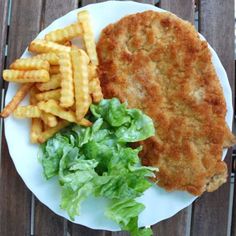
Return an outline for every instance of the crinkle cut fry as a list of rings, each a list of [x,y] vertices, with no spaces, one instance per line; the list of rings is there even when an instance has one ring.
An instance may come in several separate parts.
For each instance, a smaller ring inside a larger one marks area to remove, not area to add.
[[[84,41],[86,48],[88,54],[91,61],[94,65],[98,65],[98,59],[96,50],[96,46],[93,32],[88,11],[82,11],[78,13],[78,19],[82,26],[83,30],[83,35]]]
[[[57,126],[58,122],[56,116],[52,115],[54,114],[43,112],[45,111],[41,111],[41,115],[40,117],[46,126],[47,125],[49,127],[53,127]]]
[[[59,58],[57,54],[55,53],[54,53],[48,52],[50,53],[45,53],[39,54],[31,58],[36,58],[48,61],[50,65],[58,65],[59,63]]]
[[[53,53],[68,52],[69,54],[70,50],[70,47],[69,47],[52,42],[41,39],[37,39],[33,41],[32,41],[29,46],[29,51],[37,53],[46,53],[53,52]]]
[[[71,58],[69,53],[60,53],[59,56],[59,61],[61,77],[61,90],[60,105],[63,107],[71,107],[74,103],[74,85],[73,80],[72,67]]]
[[[22,119],[23,118],[39,118],[41,116],[41,112],[39,108],[38,109],[37,105],[28,105],[26,106],[19,106],[15,109],[13,113],[14,117]]]
[[[77,21],[76,23],[69,25],[63,28],[52,31],[44,36],[47,41],[57,42],[58,43],[63,43],[76,37],[82,34],[82,29],[79,23]]]
[[[38,138],[37,141],[40,143],[44,143],[46,141],[56,133],[70,124],[68,121],[62,120],[61,121],[60,120],[56,126],[46,130],[47,131],[42,132]]]
[[[23,84],[18,90],[15,95],[10,102],[6,105],[4,109],[1,113],[1,117],[7,118],[15,109],[24,98],[32,87],[33,87],[34,83],[25,83],[27,84]]]
[[[94,79],[90,80],[89,85],[89,89],[90,93],[92,96],[93,101],[96,103],[100,102],[103,98],[103,96],[100,84],[99,78],[95,77],[97,78],[92,78]]]
[[[76,117],[78,121],[82,119],[86,114],[89,108],[90,104],[89,85],[88,86],[89,80],[89,74],[87,57],[83,54],[86,54],[82,50],[75,47],[72,47],[71,54],[73,69],[73,76],[75,87],[75,95],[76,109],[75,111]]]
[[[61,74],[50,75],[50,80],[48,82],[42,83],[36,83],[36,87],[42,92],[55,89],[60,88],[61,84]]]
[[[49,69],[50,65],[48,61],[38,58],[32,57],[34,58],[23,58],[15,60],[10,66],[10,69],[21,70],[34,70],[43,69],[49,71]]]
[[[50,79],[49,74],[47,70],[39,69],[41,70],[31,70],[27,71],[15,70],[11,70],[7,69],[3,71],[3,79],[10,82],[24,83],[41,82],[48,82]]]
[[[55,89],[57,90],[52,90],[44,92],[38,93],[34,96],[36,97],[38,101],[47,100],[51,99],[58,100],[60,99],[61,91],[61,89]]]
[[[70,122],[76,123],[83,126],[90,126],[92,123],[86,119],[84,117],[82,120],[78,121],[73,111],[67,110],[61,107],[57,101],[51,99],[51,100],[46,101],[42,101],[38,103],[39,108],[44,111],[48,113],[50,113],[64,120],[66,120]]]
[[[38,138],[41,133],[43,129],[43,125],[41,119],[39,118],[32,118],[31,120],[30,137],[31,143],[38,143]],[[37,100],[35,97],[35,95],[37,92],[37,88],[34,86],[33,86],[30,91],[30,104],[32,105],[36,105],[38,101]]]

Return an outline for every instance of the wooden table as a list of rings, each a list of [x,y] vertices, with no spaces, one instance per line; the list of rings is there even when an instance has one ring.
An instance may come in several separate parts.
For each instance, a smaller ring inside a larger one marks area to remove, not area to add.
[[[49,236],[93,236],[119,236],[129,235],[123,232],[116,233],[92,230],[82,226],[74,224],[56,215],[38,201],[27,188],[17,173],[9,155],[3,131],[1,143],[0,182],[0,236],[22,236],[26,235]],[[82,1],[74,0],[0,0],[0,72],[10,64],[15,59],[20,56],[31,40],[35,38],[37,34],[54,20],[71,10],[91,3],[100,2],[93,0]],[[227,183],[214,193],[206,193],[191,206],[183,210],[173,217],[158,224],[153,226],[154,235],[163,236],[229,236],[227,235],[236,236],[236,191],[234,191],[234,176],[231,172],[232,156],[232,150],[230,150],[226,158],[231,176]],[[171,11],[184,19],[194,23],[194,19],[199,19],[195,24],[198,29],[206,38],[217,52],[227,72],[230,84],[234,95],[234,0],[199,0],[197,4],[198,12],[196,15],[193,0],[161,0],[160,2],[151,0],[137,2],[145,2],[151,4],[157,3],[160,7]],[[7,84],[1,81],[2,103]]]

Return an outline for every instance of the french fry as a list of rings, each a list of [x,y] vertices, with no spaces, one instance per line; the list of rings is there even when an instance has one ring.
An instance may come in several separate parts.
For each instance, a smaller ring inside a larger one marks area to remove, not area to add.
[[[31,143],[38,143],[38,136],[41,134],[43,126],[42,122],[40,118],[32,118],[31,125],[30,133],[30,137]],[[30,104],[32,105],[36,105],[38,101],[37,100],[35,97],[35,95],[38,91],[36,87],[34,86],[33,86],[30,91]]]
[[[57,65],[52,65],[54,66],[50,66],[49,70],[49,74],[51,75],[55,74],[59,74],[60,72],[60,67]]]
[[[55,127],[58,123],[57,118],[53,115],[49,113],[47,113],[43,111],[41,111],[41,118],[44,123],[45,124],[49,127]]]
[[[61,74],[54,74],[56,75],[51,75],[50,80],[48,82],[44,83],[36,83],[36,87],[41,91],[46,91],[56,89],[60,87],[61,85]]]
[[[38,139],[42,132],[42,123],[41,119],[37,118],[32,118],[31,124],[30,137],[31,143],[38,143]]]
[[[67,110],[60,107],[58,102],[54,100],[50,100],[46,101],[42,101],[38,103],[38,108],[48,113],[50,113],[64,120],[68,120],[67,121],[79,124],[83,126],[90,126],[91,124],[91,122],[86,119],[82,119],[81,121],[78,121],[75,116],[74,112],[70,111],[67,111]]]
[[[31,58],[35,58],[44,60],[48,61],[50,65],[58,65],[59,63],[59,58],[57,54],[56,53],[52,53],[50,51],[49,53],[45,53],[39,54]]]
[[[30,133],[30,137],[31,143],[38,143],[38,137],[41,133],[43,128],[43,126],[42,122],[40,118],[32,118],[31,125]],[[30,104],[32,105],[36,105],[38,101],[37,100],[35,96],[35,95],[38,91],[36,87],[34,86],[33,86],[30,91]]]
[[[35,83],[25,83],[27,84],[22,85],[18,90],[15,95],[10,102],[6,105],[4,109],[1,113],[1,117],[7,118],[15,109],[24,98],[27,94],[30,89],[34,84]]]
[[[49,66],[50,66],[48,62],[44,60],[36,58],[21,58],[23,59],[18,59],[13,62],[10,66],[10,69],[21,70],[34,70],[43,69],[49,71]]]
[[[61,89],[55,89],[57,90],[52,90],[44,92],[39,93],[38,92],[35,96],[38,101],[48,100],[50,99],[59,100],[61,95]]]
[[[89,87],[88,82],[89,84],[89,78],[88,63],[85,56],[84,55],[82,50],[75,47],[72,47],[71,54],[73,70],[73,75],[75,91],[75,95],[76,111],[75,110],[76,117],[78,121],[82,119],[86,114],[88,110],[90,105],[89,92]]]
[[[94,65],[90,63],[89,66],[89,80],[93,79],[93,78],[97,77],[97,67]]]
[[[29,48],[28,50],[32,52],[39,53],[51,53],[70,52],[70,47],[69,47],[52,42],[41,39],[36,39],[30,43]]]
[[[74,85],[73,80],[71,58],[69,53],[60,53],[59,56],[59,61],[61,77],[61,90],[60,105],[63,107],[69,107],[73,105],[74,101]]]
[[[92,96],[93,101],[96,103],[100,102],[103,98],[103,96],[101,88],[99,79],[96,77],[97,78],[93,78],[89,83],[89,91]]]
[[[72,106],[68,109],[74,112],[76,111],[76,104],[74,102],[73,106]],[[92,99],[90,95],[89,97],[89,103],[91,104],[92,103]]]
[[[3,71],[3,79],[10,82],[26,83],[31,82],[46,82],[50,80],[49,74],[47,70],[32,70],[28,71],[14,70],[10,70],[8,69]]]
[[[91,61],[94,65],[98,65],[98,57],[97,57],[95,41],[89,16],[89,12],[85,10],[78,13],[78,19],[82,26],[83,32],[83,37],[87,52]]]
[[[39,108],[37,106],[33,105],[28,105],[26,106],[19,106],[15,109],[13,113],[14,117],[22,119],[23,118],[39,118],[41,114],[41,112]]]
[[[56,133],[60,130],[64,128],[70,124],[68,121],[63,120],[63,121],[58,122],[58,124],[56,126],[46,130],[40,134],[37,140],[40,143],[44,143],[46,141]]]
[[[36,94],[40,92],[37,88],[36,86],[36,82],[33,87],[31,89],[29,94],[30,96],[30,105],[37,105],[38,101],[35,96]]]
[[[73,24],[72,24],[65,27],[51,32],[45,35],[45,40],[60,43],[62,43],[69,40],[74,38],[82,34],[82,29],[79,23],[78,22]]]

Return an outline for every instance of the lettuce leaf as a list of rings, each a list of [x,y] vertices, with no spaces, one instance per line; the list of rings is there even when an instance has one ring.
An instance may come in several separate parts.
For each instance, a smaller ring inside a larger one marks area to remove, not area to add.
[[[120,225],[122,229],[123,229],[130,232],[131,236],[151,236],[153,231],[149,228],[139,229],[138,226],[138,215],[144,210],[145,206],[142,204],[137,202],[133,199],[128,199],[126,200],[113,200],[105,213],[107,217],[111,219]]]
[[[110,100],[103,100],[97,105],[91,105],[90,109],[93,115],[98,118],[102,117],[110,126],[114,128],[116,137],[117,137],[119,142],[135,142],[147,139],[149,137],[154,135],[155,131],[152,119],[146,115],[141,111],[137,109],[127,109],[125,104],[121,104],[118,99],[114,98]]]
[[[151,167],[146,167],[141,165],[138,155],[141,150],[141,147],[134,149],[128,146],[129,143],[143,140],[155,134],[154,126],[152,120],[138,109],[127,109],[126,104],[121,104],[118,99],[112,99],[105,99],[96,105],[91,105],[90,109],[91,111],[90,120],[94,122],[91,127],[84,127],[77,125],[72,125],[62,130],[42,145],[42,152],[41,161],[46,178],[49,179],[58,174],[58,179],[62,189],[60,206],[67,211],[71,219],[74,220],[75,216],[79,215],[82,202],[90,195],[107,198],[110,203],[105,215],[118,223],[124,230],[130,231],[132,235],[151,235],[150,229],[138,229],[138,215],[144,208],[143,204],[136,202],[136,198],[142,195],[151,185],[147,177],[154,177],[154,172],[158,169]]]

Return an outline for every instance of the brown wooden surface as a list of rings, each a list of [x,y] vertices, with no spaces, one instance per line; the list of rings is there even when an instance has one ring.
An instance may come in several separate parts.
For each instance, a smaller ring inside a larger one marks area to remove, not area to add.
[[[4,0],[0,1],[0,20],[1,24],[0,31],[0,73],[2,73],[2,69],[4,68],[5,56],[5,47],[7,35],[7,27],[8,9],[8,2],[7,0]],[[1,87],[2,80],[0,81],[0,85]]]
[[[231,236],[236,236],[236,186],[234,189],[234,195],[233,210],[234,208],[232,215],[232,220],[233,218],[232,223],[231,232]],[[234,182],[235,184],[236,178],[236,174],[235,177]]]
[[[234,91],[234,49],[234,15],[233,0],[222,1],[220,0],[201,0],[199,8],[200,13],[199,18],[199,31],[203,34],[214,49],[215,49],[225,68],[233,91]],[[193,207],[192,224],[192,236],[205,235],[213,235],[220,236],[227,235],[227,228],[230,220],[228,215],[229,203],[230,183],[229,181],[218,190],[212,193],[206,193],[199,199],[195,203]],[[230,150],[226,158],[229,169],[229,176],[231,172],[231,158],[232,154]]]
[[[27,189],[17,173],[10,158],[3,133],[1,164],[0,169],[0,236],[16,235],[17,236],[26,235],[49,236],[53,235],[64,236],[129,236],[124,232],[113,232],[93,230],[86,227],[74,224],[56,215],[36,199],[31,210],[31,201],[32,195]],[[47,26],[54,20],[75,8],[100,1],[90,0],[42,0],[38,1],[26,0],[12,0],[11,21],[8,38],[7,35],[8,0],[0,0],[0,72],[4,65],[5,42],[7,37],[9,46],[7,61],[7,65],[22,54],[28,43],[36,36],[39,31]],[[231,236],[236,236],[236,188],[235,191],[235,204],[232,220],[228,215],[230,183],[227,183],[216,192],[209,194],[205,194],[194,203],[193,210],[191,206],[183,210],[171,218],[164,221],[152,227],[154,232],[154,236],[206,236],[210,235],[215,236],[230,236],[230,226],[227,233],[227,226],[232,224],[231,232]],[[203,34],[217,52],[228,74],[231,85],[234,85],[234,43],[233,0],[199,0],[200,4],[199,28]],[[194,7],[193,0],[162,0],[159,6],[176,14],[186,20],[193,22],[194,18]],[[151,4],[157,3],[153,0],[138,1],[136,2],[143,2]],[[231,153],[228,154],[228,166],[230,162]]]
[[[192,0],[187,0],[189,1],[183,0],[174,0],[176,1],[170,0],[162,0],[160,3],[160,7],[169,11],[175,14],[183,19],[192,22],[190,23],[194,23],[194,1]]]
[[[7,146],[3,137],[2,147],[2,151],[0,173],[0,235],[6,236],[15,235],[29,235],[30,231],[30,216],[31,194],[17,173],[9,155]],[[25,49],[28,43],[37,35],[39,28],[41,9],[41,1],[34,2],[32,1],[23,1],[20,0],[12,2],[11,20],[10,25],[8,39],[8,51],[7,64],[8,64],[17,57],[19,57]]]

